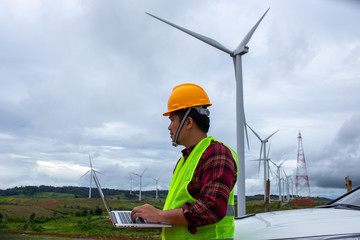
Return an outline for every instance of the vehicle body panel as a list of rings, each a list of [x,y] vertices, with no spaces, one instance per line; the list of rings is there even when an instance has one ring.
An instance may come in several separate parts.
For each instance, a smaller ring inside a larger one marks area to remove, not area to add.
[[[305,237],[315,236],[360,233],[360,210],[355,210],[331,208],[310,208],[308,209],[302,209],[282,211],[278,211],[256,214],[256,215],[241,219],[235,219],[235,239],[245,239],[249,240],[254,239],[279,239]]]

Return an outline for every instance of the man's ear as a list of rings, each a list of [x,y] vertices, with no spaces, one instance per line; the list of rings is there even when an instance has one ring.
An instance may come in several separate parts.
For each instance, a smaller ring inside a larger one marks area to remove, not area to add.
[[[186,129],[191,129],[194,123],[193,119],[190,117],[189,116],[186,120],[184,126],[185,124]]]

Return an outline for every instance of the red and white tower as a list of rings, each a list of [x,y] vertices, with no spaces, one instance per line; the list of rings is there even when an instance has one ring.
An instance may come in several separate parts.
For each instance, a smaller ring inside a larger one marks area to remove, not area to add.
[[[294,199],[294,205],[297,206],[312,206],[312,199],[310,195],[310,190],[309,179],[307,173],[306,163],[305,158],[302,141],[301,133],[299,131],[298,138],[298,148],[297,161],[297,165],[296,184],[295,182],[296,190],[296,195]]]

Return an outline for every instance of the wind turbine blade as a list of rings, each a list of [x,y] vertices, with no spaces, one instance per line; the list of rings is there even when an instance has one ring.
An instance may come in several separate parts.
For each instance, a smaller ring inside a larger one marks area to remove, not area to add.
[[[273,162],[270,158],[269,161],[275,165],[277,167],[278,167],[275,162]]]
[[[287,162],[287,159],[285,160],[282,162],[281,162],[279,166],[281,166],[286,160]]]
[[[287,175],[284,169],[282,169],[285,176],[287,179]]]
[[[247,124],[246,124],[250,129],[256,136],[262,143],[262,140],[258,134]]]
[[[96,170],[94,170],[92,171],[103,175],[104,175],[104,174]]]
[[[130,173],[140,177],[142,175],[132,172],[130,172]]]
[[[145,168],[141,175],[142,177],[144,173],[147,169],[148,168],[146,168]]]
[[[250,149],[249,140],[248,136],[247,127],[248,126],[246,122],[245,115],[245,111],[244,114],[244,124],[245,122],[244,127],[245,133],[248,149],[249,151]]]
[[[266,158],[270,157],[269,156],[269,154],[271,146],[271,142],[270,141],[269,146]]]
[[[260,174],[261,163],[262,159],[259,159],[258,168],[258,177]]]
[[[277,177],[277,175],[275,171],[273,171],[269,166],[271,175],[274,179],[274,176]]]
[[[91,156],[89,153],[89,157],[90,167],[92,170],[92,165]]]
[[[266,138],[264,141],[266,141],[271,138],[274,134],[275,134],[280,130],[278,130],[276,131]]]
[[[83,173],[82,177],[89,173],[91,170],[89,170],[84,174]]]
[[[236,49],[235,48],[234,55],[236,55],[242,52],[245,46],[247,45],[251,38],[253,34],[262,20],[269,10],[271,8],[268,8],[261,18],[258,21],[247,34],[243,39]]]
[[[236,61],[236,56],[232,56],[233,62],[235,73],[235,79],[237,82],[237,77],[236,76],[237,72]]]
[[[254,159],[249,161],[258,161],[259,162],[258,169],[258,175],[260,175],[260,171],[261,165],[260,166],[262,160],[263,162],[263,159],[262,159]]]
[[[270,159],[266,159],[268,160],[267,162],[267,166],[269,170],[269,172],[273,173],[272,172],[272,169],[271,168],[268,161],[269,161],[270,161]],[[268,175],[268,177],[269,177],[269,176]]]
[[[155,18],[161,21],[190,35],[212,46],[231,55],[232,55],[232,51],[231,51],[221,44],[213,39],[210,38],[197,33],[177,25],[158,17],[146,12],[146,14]]]
[[[251,159],[253,160],[249,160],[252,161],[262,161],[262,159]]]

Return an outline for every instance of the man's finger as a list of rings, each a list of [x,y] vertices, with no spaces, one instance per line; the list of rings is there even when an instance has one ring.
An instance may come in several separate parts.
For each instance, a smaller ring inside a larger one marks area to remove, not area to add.
[[[138,212],[132,212],[132,216],[131,217],[133,222],[135,222],[135,221],[139,214]]]

